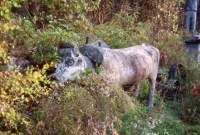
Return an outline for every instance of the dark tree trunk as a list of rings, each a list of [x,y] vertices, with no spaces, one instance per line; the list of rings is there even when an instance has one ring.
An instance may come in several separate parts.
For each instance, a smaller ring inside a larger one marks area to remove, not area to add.
[[[130,0],[130,6],[132,9],[132,16],[134,13],[134,3],[135,1],[134,0]]]

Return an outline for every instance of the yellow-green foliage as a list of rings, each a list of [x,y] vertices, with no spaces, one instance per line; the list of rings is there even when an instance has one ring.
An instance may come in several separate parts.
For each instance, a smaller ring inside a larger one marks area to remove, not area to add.
[[[4,23],[5,22],[0,22],[0,37],[1,35],[0,42],[0,66],[5,65],[3,64],[7,63],[8,57],[9,57],[8,53],[10,48],[7,47],[9,47],[10,37],[9,32],[7,31],[12,30],[15,28],[12,24],[13,24],[11,20],[10,22]]]
[[[41,70],[36,69],[31,67],[26,70],[25,74],[18,73],[14,72],[4,71],[0,72],[0,108],[1,110],[0,115],[1,123],[0,121],[1,129],[1,130],[5,131],[9,131],[13,130],[17,132],[18,132],[19,125],[27,125],[29,124],[29,120],[28,115],[30,107],[35,103],[38,104],[40,100],[37,100],[43,96],[48,95],[49,89],[46,85],[50,83],[48,78],[45,74],[45,73],[47,66],[43,66],[45,67]]]
[[[1,42],[0,45],[0,65],[4,65],[2,64],[6,63],[7,59],[7,53],[5,53],[6,51],[6,42],[4,41],[0,41]]]

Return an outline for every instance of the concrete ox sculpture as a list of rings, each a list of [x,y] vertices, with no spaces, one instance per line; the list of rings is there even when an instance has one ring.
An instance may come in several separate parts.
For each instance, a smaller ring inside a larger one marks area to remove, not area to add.
[[[146,79],[146,78],[150,80],[150,86],[148,104],[149,107],[153,106],[153,99],[154,93],[157,74],[159,62],[160,54],[158,49],[150,45],[144,44],[127,48],[121,49],[109,49],[107,45],[102,41],[99,40],[90,44],[87,44],[79,48],[75,44],[67,42],[61,44],[60,48],[58,52],[61,57],[61,62],[58,66],[54,74],[55,78],[60,82],[63,82],[79,74],[80,70],[84,70],[87,68],[95,68],[96,65],[101,65],[104,67],[102,72],[106,73],[106,77],[113,81],[115,83],[121,86],[127,86],[134,85],[138,84],[141,80]],[[136,90],[136,97],[138,93]]]

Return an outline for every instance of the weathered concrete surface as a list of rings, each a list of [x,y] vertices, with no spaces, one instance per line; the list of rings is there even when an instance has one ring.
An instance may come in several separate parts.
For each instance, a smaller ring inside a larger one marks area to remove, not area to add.
[[[87,50],[83,52],[83,56],[79,51],[79,49],[77,45],[73,43],[69,42],[65,42],[61,44],[59,50],[58,48],[58,53],[61,57],[61,62],[58,66],[53,76],[55,76],[58,81],[63,82],[67,80],[67,79],[71,79],[76,76],[78,76],[81,70],[85,70],[87,68],[93,68],[96,66],[94,58],[95,59],[96,57],[98,60],[96,63],[101,63],[103,59],[103,57],[101,53],[97,48],[109,48],[107,44],[100,40],[98,40],[96,41],[91,43],[87,49]],[[90,54],[94,53],[94,55],[92,55]],[[94,61],[91,61],[92,58]],[[91,50],[89,50],[90,48],[91,46]],[[89,53],[87,52],[89,51]],[[102,46],[99,46],[100,45]],[[87,55],[88,54],[90,55]]]
[[[86,57],[80,54],[78,47],[75,44],[68,42],[61,44],[61,48],[59,50],[58,48],[58,53],[61,57],[61,61],[56,70],[53,76],[57,77],[56,78],[59,82],[63,82],[74,77],[79,75],[79,73],[81,70],[85,70],[87,68],[92,68],[93,66],[92,62]]]
[[[105,42],[101,40],[99,40],[92,42],[90,45],[92,46],[104,48],[110,48]]]
[[[142,44],[137,46],[121,49],[112,49],[93,46],[87,44],[80,48],[81,53],[80,54],[77,46],[73,46],[73,48],[61,48],[64,49],[59,52],[62,58],[61,62],[56,70],[54,75],[60,82],[64,82],[66,80],[71,78],[75,75],[79,74],[80,70],[84,70],[89,67],[94,67],[95,64],[101,64],[104,68],[102,73],[111,80],[117,84],[121,86],[134,85],[138,83],[142,80],[147,78],[150,80],[149,101],[148,106],[153,106],[153,98],[155,87],[156,80],[158,69],[160,54],[158,50],[154,47],[146,44]],[[82,55],[86,55],[85,56],[90,59],[87,59]]]

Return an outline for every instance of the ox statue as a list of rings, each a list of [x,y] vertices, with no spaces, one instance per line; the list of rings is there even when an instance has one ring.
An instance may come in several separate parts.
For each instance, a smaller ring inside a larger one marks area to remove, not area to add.
[[[79,48],[75,44],[68,42],[62,43],[59,49],[58,48],[58,53],[61,57],[61,62],[58,66],[54,74],[55,78],[60,82],[63,82],[74,77],[79,75],[80,71],[89,68],[96,68],[96,66],[101,65],[103,66],[102,74],[105,73],[106,77],[115,83],[121,86],[129,86],[139,84],[140,81],[144,79],[149,79],[150,83],[149,95],[148,104],[149,107],[153,106],[154,93],[156,80],[158,69],[160,54],[158,49],[150,45],[144,43],[140,45],[127,48],[119,49],[110,49],[104,42],[99,40],[90,44],[87,44]],[[135,93],[138,95],[138,89]],[[103,44],[103,46],[100,45]]]

